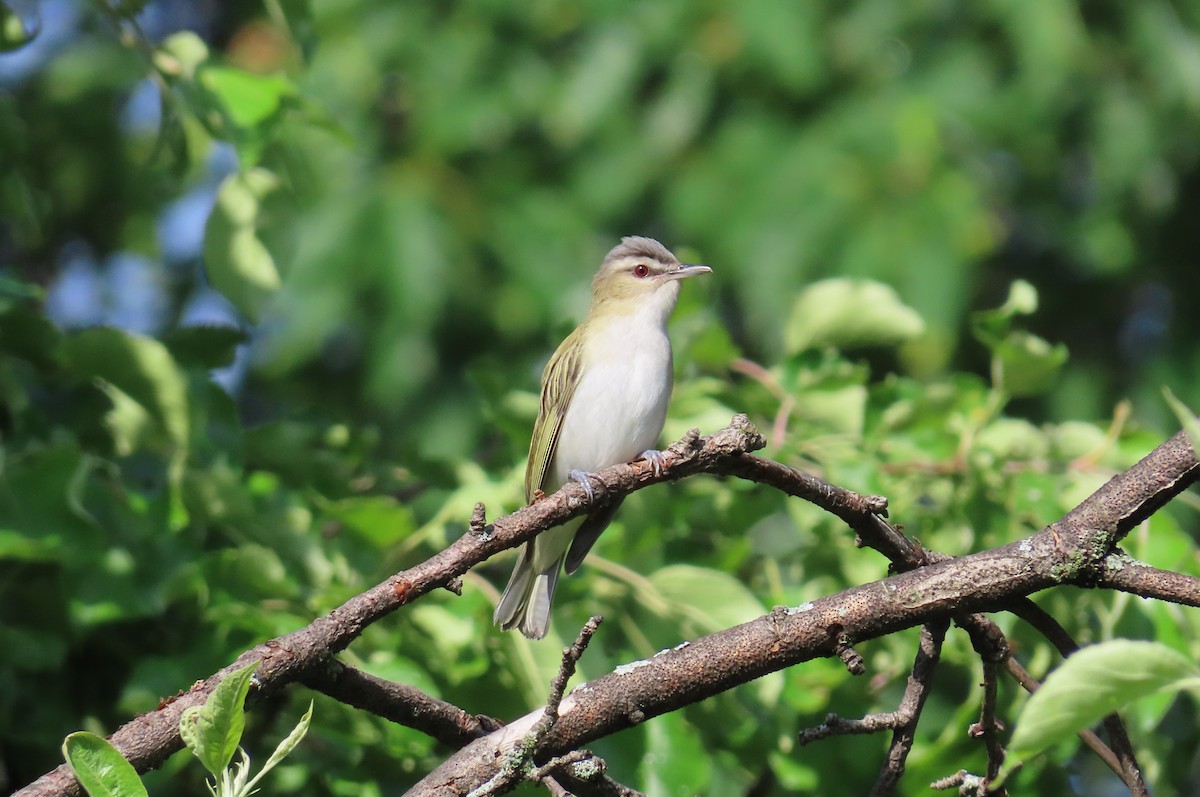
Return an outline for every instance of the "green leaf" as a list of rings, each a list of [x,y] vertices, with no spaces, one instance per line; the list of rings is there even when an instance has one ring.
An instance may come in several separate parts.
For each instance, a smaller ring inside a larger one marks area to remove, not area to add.
[[[792,354],[808,349],[826,347],[893,346],[919,335],[924,329],[924,322],[915,310],[903,303],[894,289],[882,283],[860,279],[838,278],[816,282],[803,291],[794,303],[784,336],[787,353]]]
[[[311,723],[314,704],[310,700],[310,706],[299,722],[292,730],[278,745],[259,773],[246,784],[243,794],[250,794],[259,780],[291,753],[302,740],[307,733]]]
[[[1169,388],[1163,387],[1165,400],[1178,418],[1189,440],[1194,451],[1200,452],[1200,419],[1181,401],[1177,398]]]
[[[237,346],[247,341],[246,334],[234,326],[202,325],[177,328],[166,335],[163,341],[177,361],[182,365],[193,365],[207,369],[214,369],[227,366],[233,362]]]
[[[1018,316],[1034,314],[1038,306],[1038,295],[1035,287],[1024,280],[1015,280],[1010,286],[1009,294],[1004,304],[997,309],[975,312],[972,317],[972,332],[990,348],[1000,343],[1010,332],[1013,322]]]
[[[78,780],[90,797],[143,797],[148,794],[134,767],[107,740],[92,733],[81,731],[68,735],[61,746],[64,758]]]
[[[215,689],[203,706],[196,706],[186,709],[180,721],[180,732],[185,744],[196,756],[210,773],[217,776],[229,765],[239,745],[245,722],[244,705],[253,674],[260,662],[256,661],[227,675]]]
[[[24,19],[19,11],[11,9],[5,3],[0,3],[0,52],[7,52],[21,48],[36,38],[41,29],[40,21],[35,15]]]
[[[111,328],[97,328],[80,332],[67,338],[64,344],[65,353],[73,367],[80,373],[97,377],[118,388],[147,411],[168,435],[172,442],[181,447],[186,445],[188,435],[187,380],[163,344],[156,340]]]
[[[1052,387],[1068,357],[1068,350],[1064,344],[1051,344],[1037,336],[1021,330],[1012,332],[993,348],[994,362],[999,369],[998,373],[1002,378],[1001,386],[1009,396],[1026,396],[1040,394]]]
[[[212,285],[228,299],[251,321],[257,323],[266,302],[278,289],[281,283],[274,259],[257,235],[256,224],[262,200],[278,186],[278,178],[262,168],[228,176],[223,182],[206,228],[204,250],[206,269]]]
[[[204,40],[191,31],[184,31],[174,34],[165,39],[154,56],[154,61],[157,68],[167,74],[192,79],[198,67],[208,59],[209,52]]]
[[[1067,658],[1060,667],[1049,675],[1042,687],[1030,697],[1017,723],[997,785],[1019,764],[1070,736],[1093,725],[1103,717],[1145,696],[1160,690],[1196,686],[1200,672],[1194,663],[1177,651],[1157,643],[1121,639],[1113,640],[1084,648]]]
[[[296,96],[298,92],[294,84],[282,75],[258,75],[228,67],[208,65],[200,73],[198,82],[219,98],[230,119],[239,127],[252,128],[260,125],[280,110],[285,100]]]
[[[675,609],[697,622],[703,631],[710,632],[746,622],[762,615],[764,611],[761,603],[743,583],[728,573],[712,569],[681,564],[663,567],[650,576],[650,581]]]
[[[1028,282],[1017,280],[1011,284],[1008,297],[1003,305],[997,309],[978,312],[972,315],[972,334],[992,352],[993,358],[992,364],[995,387],[1012,397],[1035,395],[1046,392],[1053,385],[1068,357],[1068,351],[1064,344],[1052,344],[1040,337],[1026,331],[1013,329],[1013,323],[1017,317],[1034,313],[1039,305],[1036,289]]]
[[[40,286],[34,283],[4,275],[0,275],[0,299],[29,299],[41,301],[45,294],[45,290]],[[4,309],[0,304],[0,312]]]
[[[678,711],[659,716],[650,721],[646,728],[646,750],[639,773],[639,783],[644,784],[649,793],[659,795],[676,795],[683,797],[704,793],[708,790],[711,773],[711,766],[704,742],[698,729],[688,722],[683,712]]]

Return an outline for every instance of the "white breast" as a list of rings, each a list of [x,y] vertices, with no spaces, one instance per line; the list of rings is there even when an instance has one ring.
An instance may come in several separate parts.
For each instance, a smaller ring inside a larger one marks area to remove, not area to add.
[[[632,315],[612,319],[597,327],[589,338],[585,352],[583,374],[573,396],[564,419],[551,472],[559,485],[566,482],[571,469],[591,472],[632,459],[643,451],[656,445],[664,424],[672,387],[671,347],[662,322],[655,317]]]

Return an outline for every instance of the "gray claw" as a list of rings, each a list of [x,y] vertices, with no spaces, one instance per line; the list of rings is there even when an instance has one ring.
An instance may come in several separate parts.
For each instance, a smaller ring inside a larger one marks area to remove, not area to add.
[[[581,470],[572,470],[568,472],[568,477],[580,484],[584,489],[589,501],[594,500],[594,492],[590,482],[592,474]]]
[[[665,466],[665,458],[664,451],[649,449],[640,454],[639,458],[644,459],[652,464],[654,476],[656,477],[660,476],[662,471]]]

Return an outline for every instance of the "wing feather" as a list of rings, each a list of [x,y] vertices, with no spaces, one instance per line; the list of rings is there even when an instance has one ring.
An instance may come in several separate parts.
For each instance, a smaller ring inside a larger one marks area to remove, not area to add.
[[[555,455],[564,417],[580,379],[581,369],[581,348],[576,344],[583,327],[579,327],[567,337],[554,353],[544,369],[541,379],[541,398],[539,412],[532,435],[525,479],[526,501],[531,503],[537,490],[545,490],[547,474]]]

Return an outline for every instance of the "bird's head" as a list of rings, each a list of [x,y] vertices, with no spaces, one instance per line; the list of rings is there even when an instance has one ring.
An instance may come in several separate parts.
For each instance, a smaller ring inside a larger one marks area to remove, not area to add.
[[[708,266],[681,264],[671,251],[654,239],[638,236],[627,236],[608,253],[592,284],[592,313],[627,314],[651,309],[662,313],[665,320],[677,302],[681,280],[712,271]]]

